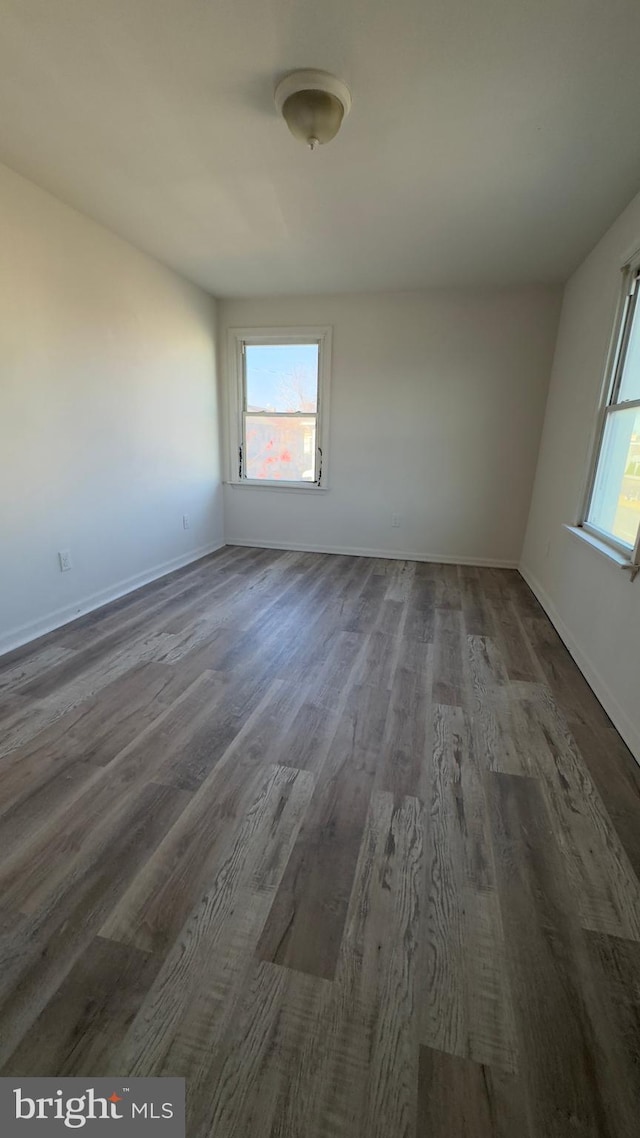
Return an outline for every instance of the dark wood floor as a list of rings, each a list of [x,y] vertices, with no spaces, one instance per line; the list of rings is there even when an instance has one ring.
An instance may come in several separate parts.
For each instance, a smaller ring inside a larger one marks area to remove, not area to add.
[[[566,1138],[640,1135],[640,772],[521,577],[512,571],[229,548],[49,636],[0,662],[0,842],[0,1073],[4,1075],[181,1075],[187,1078],[188,1138]]]

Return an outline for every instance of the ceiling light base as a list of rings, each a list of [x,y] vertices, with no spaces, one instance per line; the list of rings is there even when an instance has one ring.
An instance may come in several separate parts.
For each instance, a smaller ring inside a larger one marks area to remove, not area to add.
[[[283,78],[277,86],[274,95],[276,108],[284,118],[292,134],[312,150],[332,140],[340,128],[342,122],[351,109],[351,96],[348,88],[342,81],[328,73],[320,70],[307,69],[293,72]]]

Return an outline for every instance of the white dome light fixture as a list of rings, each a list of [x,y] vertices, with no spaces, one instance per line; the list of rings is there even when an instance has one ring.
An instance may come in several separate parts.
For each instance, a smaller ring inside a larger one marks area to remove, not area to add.
[[[336,136],[343,120],[349,113],[351,106],[351,97],[348,87],[341,81],[325,71],[308,69],[293,72],[283,78],[277,86],[274,94],[277,111],[282,115],[294,137],[305,142],[312,151],[329,142]]]

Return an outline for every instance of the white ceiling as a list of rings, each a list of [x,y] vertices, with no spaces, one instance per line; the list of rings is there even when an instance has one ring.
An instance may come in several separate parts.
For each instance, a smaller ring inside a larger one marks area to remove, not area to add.
[[[549,281],[565,278],[640,186],[640,103],[637,78],[640,23],[639,0],[0,0],[0,159],[220,296]],[[355,101],[336,141],[312,154],[293,140],[272,106],[273,84],[283,73],[299,66],[329,69],[349,84]]]

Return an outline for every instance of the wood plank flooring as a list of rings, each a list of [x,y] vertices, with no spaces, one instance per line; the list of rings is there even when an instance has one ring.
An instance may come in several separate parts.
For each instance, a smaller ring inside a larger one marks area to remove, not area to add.
[[[188,1138],[631,1138],[640,1134],[640,771],[521,577],[512,571],[228,547],[0,660],[0,1075],[180,1075],[187,1078]]]

